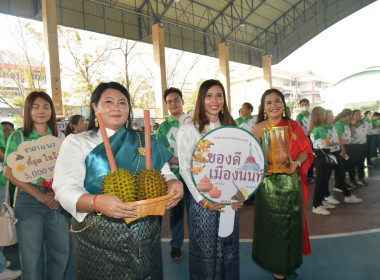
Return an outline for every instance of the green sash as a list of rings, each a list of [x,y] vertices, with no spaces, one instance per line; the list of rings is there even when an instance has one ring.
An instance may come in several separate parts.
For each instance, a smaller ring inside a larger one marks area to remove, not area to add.
[[[139,138],[136,132],[127,131],[124,127],[109,138],[111,147],[115,160],[117,168],[124,168],[128,170],[133,174],[137,170],[145,169],[146,164],[144,156],[140,156],[140,163],[138,148],[140,147]],[[84,186],[87,191],[92,194],[101,194],[101,183],[104,176],[111,171],[105,149],[104,143],[101,143],[92,150],[87,156],[85,161],[86,167],[86,175],[84,183]],[[173,155],[159,142],[153,137],[151,137],[151,167],[156,169],[161,170],[165,163],[169,161]],[[140,133],[141,142],[141,146],[145,148],[145,138],[143,133]]]

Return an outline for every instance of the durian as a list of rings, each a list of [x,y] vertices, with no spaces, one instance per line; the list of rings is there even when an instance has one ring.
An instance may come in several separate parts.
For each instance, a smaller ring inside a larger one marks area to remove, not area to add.
[[[142,200],[154,198],[161,196],[167,195],[168,191],[166,182],[164,177],[159,170],[153,168],[149,170],[143,170],[139,171],[137,178],[138,196],[138,200]]]
[[[102,183],[102,192],[106,194],[113,194],[120,198],[124,202],[131,202],[137,200],[137,189],[136,180],[134,176],[127,169],[120,168],[116,171],[107,173],[104,177]]]

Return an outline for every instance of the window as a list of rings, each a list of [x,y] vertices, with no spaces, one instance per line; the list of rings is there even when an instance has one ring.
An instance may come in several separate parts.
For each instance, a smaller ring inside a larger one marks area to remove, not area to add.
[[[315,87],[321,88],[322,86],[322,82],[320,81],[315,81]]]

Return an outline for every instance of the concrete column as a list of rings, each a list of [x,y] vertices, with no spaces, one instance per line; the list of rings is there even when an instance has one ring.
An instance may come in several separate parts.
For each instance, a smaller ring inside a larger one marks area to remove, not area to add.
[[[166,74],[165,54],[164,35],[164,28],[158,23],[154,25],[153,24],[152,29],[153,53],[155,65],[156,65],[155,74],[155,95],[156,107],[161,109],[162,116],[168,115],[168,111],[167,108],[166,103],[163,98],[163,94],[167,87]]]
[[[47,55],[46,69],[47,83],[47,92],[51,95],[55,109],[57,115],[63,115],[63,108],[61,88],[60,72],[59,53],[58,44],[57,27],[56,4],[56,0],[42,0],[41,2],[42,6],[43,32],[45,47]]]
[[[270,55],[266,55],[264,56],[263,57],[263,71],[264,85],[264,89],[266,90],[272,88],[272,82],[271,65],[271,57]]]
[[[230,79],[229,58],[229,48],[226,42],[223,42],[218,45],[219,51],[219,65],[221,72],[223,76],[223,80],[221,81],[225,88],[228,108],[231,112],[231,98],[230,83]]]

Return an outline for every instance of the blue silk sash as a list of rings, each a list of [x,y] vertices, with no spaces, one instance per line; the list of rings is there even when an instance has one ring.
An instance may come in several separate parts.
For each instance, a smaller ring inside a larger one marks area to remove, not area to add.
[[[139,157],[138,148],[140,147],[139,138],[136,132],[127,131],[124,127],[109,138],[111,147],[115,160],[117,168],[124,168],[129,170],[133,175],[137,167],[137,172],[142,169],[145,169],[146,164],[144,156],[140,156],[140,162],[138,165]],[[86,167],[86,175],[84,183],[84,186],[87,191],[92,194],[101,194],[101,183],[105,175],[110,172],[110,168],[105,149],[104,143],[101,143],[92,150],[87,156],[85,161]],[[165,163],[169,161],[173,155],[159,142],[153,137],[151,137],[151,167],[161,170]],[[140,133],[141,143],[142,147],[145,147],[145,138],[143,133]]]

